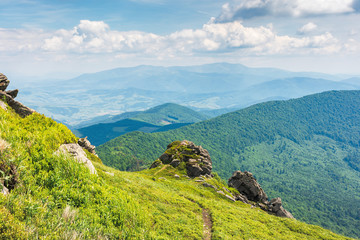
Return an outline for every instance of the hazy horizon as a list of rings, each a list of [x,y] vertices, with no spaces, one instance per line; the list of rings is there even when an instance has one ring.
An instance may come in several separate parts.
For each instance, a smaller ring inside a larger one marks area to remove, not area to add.
[[[0,24],[0,71],[17,79],[31,77],[37,78],[53,76],[57,78],[67,79],[85,73],[91,73],[121,67],[129,67],[141,65],[169,66],[196,65],[221,62],[241,64],[251,67],[268,67],[300,72],[318,72],[330,74],[339,74],[360,75],[360,71],[357,65],[360,59],[360,33],[359,20],[360,0],[337,1],[333,0],[294,1],[282,0],[275,1],[255,0],[221,0],[216,2],[208,0],[188,0],[177,2],[166,0],[132,0],[116,1],[112,0],[98,1],[68,1],[22,0],[5,0],[0,2],[0,16],[3,21]]]

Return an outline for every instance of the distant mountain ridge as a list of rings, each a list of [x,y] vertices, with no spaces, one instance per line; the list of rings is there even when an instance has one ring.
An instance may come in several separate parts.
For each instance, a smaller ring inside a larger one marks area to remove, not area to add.
[[[166,132],[149,134],[138,132],[130,133],[112,140],[98,147],[99,155],[105,163],[114,167],[125,170],[136,170],[134,159],[148,166],[165,150],[158,147],[177,139],[187,139],[197,143],[207,149],[212,157],[213,167],[222,177],[227,178],[237,169],[250,171],[256,173],[256,177],[265,190],[271,196],[279,196],[286,201],[286,208],[293,213],[295,218],[323,226],[353,237],[360,237],[360,216],[358,211],[360,207],[360,172],[358,171],[360,151],[360,91],[331,91],[285,101],[273,101],[259,104],[215,118]]]
[[[202,111],[217,110],[225,108],[238,109],[246,107],[252,104],[272,100],[287,99],[330,90],[353,90],[360,89],[360,85],[353,82],[341,81],[351,77],[344,77],[319,73],[293,72],[270,68],[251,68],[240,64],[216,63],[196,66],[161,67],[155,66],[142,66],[126,68],[120,68],[89,74],[84,74],[76,78],[59,82],[38,83],[26,88],[26,92],[19,98],[22,102],[38,111],[54,118],[70,126],[74,126],[110,115],[116,115],[126,112],[142,111],[149,108],[166,103],[171,102]]]

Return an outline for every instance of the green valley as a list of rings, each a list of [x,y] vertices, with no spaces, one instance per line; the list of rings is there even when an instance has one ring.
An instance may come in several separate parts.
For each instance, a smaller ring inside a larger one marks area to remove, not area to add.
[[[178,139],[185,139],[195,142],[208,150],[212,157],[214,170],[223,178],[228,178],[236,170],[249,171],[253,172],[263,188],[271,197],[280,196],[284,201],[284,205],[294,214],[295,218],[311,223],[320,225],[337,232],[359,238],[360,212],[360,186],[359,157],[360,129],[360,91],[332,91],[285,101],[276,101],[259,104],[209,120],[166,132],[149,134],[138,132],[129,133],[106,143],[98,148],[98,152],[104,163],[121,170],[138,170],[150,165],[164,150],[168,143]]]

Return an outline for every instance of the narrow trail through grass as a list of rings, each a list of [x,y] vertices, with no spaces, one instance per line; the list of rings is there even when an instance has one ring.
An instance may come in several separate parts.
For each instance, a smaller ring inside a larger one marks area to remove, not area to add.
[[[192,202],[197,204],[202,210],[203,228],[203,240],[211,240],[212,238],[212,227],[213,223],[210,210],[205,208],[198,202],[190,198],[183,196],[187,199]]]
[[[164,165],[161,169],[154,174],[154,176],[163,171],[168,167],[170,166],[168,165]]]
[[[212,238],[212,221],[211,217],[210,212],[208,209],[204,209],[203,207],[202,211],[203,223],[203,240],[211,240]]]

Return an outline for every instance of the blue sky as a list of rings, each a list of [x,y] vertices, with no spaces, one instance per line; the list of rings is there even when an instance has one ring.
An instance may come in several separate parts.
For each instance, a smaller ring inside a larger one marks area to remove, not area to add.
[[[103,0],[99,1],[91,0],[0,0],[0,72],[16,77],[64,78],[87,72],[93,72],[118,67],[134,66],[143,64],[158,65],[187,65],[220,62],[242,63],[249,66],[276,67],[296,71],[315,71],[331,73],[360,74],[358,64],[360,60],[360,0],[195,0]]]

